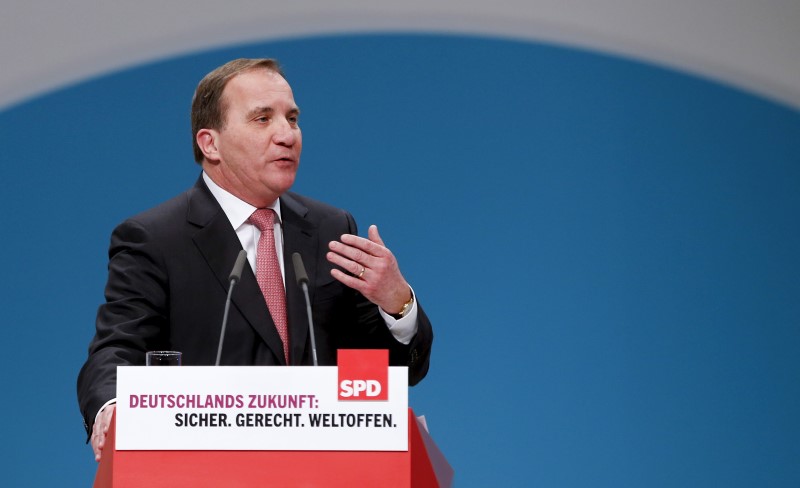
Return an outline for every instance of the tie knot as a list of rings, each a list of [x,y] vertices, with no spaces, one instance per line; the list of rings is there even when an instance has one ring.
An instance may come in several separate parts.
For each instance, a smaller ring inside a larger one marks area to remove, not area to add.
[[[252,214],[248,220],[254,225],[262,232],[266,230],[272,230],[274,223],[274,218],[275,212],[271,209],[268,208],[264,209],[258,209]]]

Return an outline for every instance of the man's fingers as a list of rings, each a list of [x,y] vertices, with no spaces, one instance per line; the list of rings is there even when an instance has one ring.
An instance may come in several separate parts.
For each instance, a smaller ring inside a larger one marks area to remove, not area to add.
[[[345,285],[358,291],[371,302],[388,311],[399,310],[409,298],[403,298],[410,294],[392,253],[385,245],[379,233],[377,226],[371,225],[368,230],[368,239],[350,234],[341,235],[341,241],[330,241],[329,246],[330,251],[326,256],[329,262],[342,268],[331,270],[331,275]]]
[[[369,240],[383,247],[386,247],[380,236],[376,225],[371,225],[368,230]]]
[[[95,456],[95,460],[99,462],[101,457],[102,451],[105,445],[106,436],[110,426],[112,416],[115,409],[115,404],[110,404],[100,414],[92,429],[91,443]]]
[[[101,452],[104,445],[104,434],[100,434],[94,433],[92,437],[91,442],[95,457],[95,461],[99,461],[101,457]]]
[[[363,267],[368,269],[374,267],[379,263],[381,258],[376,257],[366,252],[338,241],[331,241],[329,244],[330,251],[327,256],[329,261],[339,266],[357,276]],[[370,242],[373,246],[376,244]]]
[[[363,287],[365,282],[355,277],[349,275],[337,269],[331,269],[331,275],[336,279],[345,285],[358,291],[363,292]]]
[[[327,257],[328,261],[348,271],[354,275],[359,275],[363,266],[357,262],[349,259],[335,252],[328,252]]]
[[[348,260],[357,263],[358,267],[349,266],[344,262],[340,261],[334,262],[357,275],[360,270],[360,266],[371,268],[384,259],[391,258],[392,254],[390,250],[386,248],[378,231],[377,226],[371,225],[368,231],[368,239],[350,234],[345,234],[340,237],[340,241],[331,241],[328,248],[333,252],[342,256]]]
[[[381,257],[384,255],[384,247],[373,241],[362,237],[350,234],[345,234],[340,237],[341,243],[353,249],[353,252],[361,252],[366,255],[370,256]]]

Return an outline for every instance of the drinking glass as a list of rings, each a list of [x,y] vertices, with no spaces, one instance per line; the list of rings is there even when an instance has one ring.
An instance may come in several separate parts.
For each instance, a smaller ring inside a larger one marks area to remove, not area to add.
[[[181,361],[182,353],[177,351],[150,351],[146,353],[146,366],[181,366]]]

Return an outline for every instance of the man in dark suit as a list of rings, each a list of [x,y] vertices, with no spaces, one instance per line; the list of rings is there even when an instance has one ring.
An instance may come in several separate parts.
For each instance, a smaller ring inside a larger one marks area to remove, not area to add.
[[[214,364],[230,270],[241,248],[248,251],[248,263],[234,293],[221,360],[224,365],[306,365],[312,363],[304,301],[296,282],[290,256],[296,251],[303,256],[309,277],[319,364],[335,365],[337,348],[387,348],[391,365],[409,365],[409,384],[417,384],[427,373],[433,334],[431,326],[374,225],[370,227],[367,238],[358,237],[355,222],[349,213],[288,191],[294,182],[302,147],[298,108],[290,88],[275,60],[235,60],[209,73],[199,84],[191,107],[195,158],[204,171],[194,188],[159,206],[126,221],[116,228],[111,238],[106,303],[99,308],[96,333],[78,380],[78,398],[95,455],[99,460],[114,407],[117,365],[144,365],[146,350],[181,350],[185,365]],[[258,214],[269,215],[269,223],[258,223]]]

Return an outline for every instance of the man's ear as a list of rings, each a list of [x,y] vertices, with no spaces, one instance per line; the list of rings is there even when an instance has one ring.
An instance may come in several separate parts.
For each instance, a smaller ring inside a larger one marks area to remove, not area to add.
[[[217,146],[218,131],[211,129],[200,129],[196,135],[196,141],[198,146],[204,155],[205,159],[211,161],[219,161],[220,158]]]

